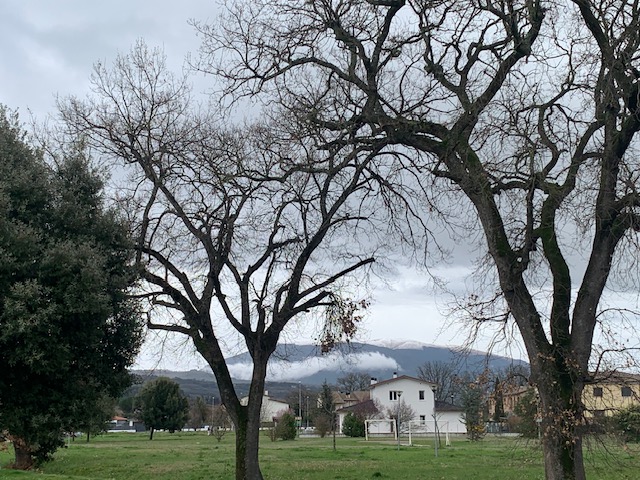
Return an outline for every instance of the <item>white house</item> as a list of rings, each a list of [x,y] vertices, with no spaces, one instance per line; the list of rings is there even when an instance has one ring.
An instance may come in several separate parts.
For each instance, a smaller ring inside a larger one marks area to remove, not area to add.
[[[436,401],[436,418],[439,426],[439,430],[444,433],[445,432],[459,434],[467,434],[466,426],[463,420],[463,415],[464,411],[462,407],[457,406],[450,403],[440,401]]]
[[[461,410],[451,405],[439,401],[437,406],[434,400],[434,390],[438,389],[437,385],[417,378],[404,375],[400,376],[394,374],[393,378],[378,382],[373,379],[370,391],[371,399],[381,412],[387,417],[395,416],[394,412],[404,405],[409,406],[414,413],[412,420],[414,425],[423,424],[427,430],[433,431],[435,427],[434,415],[438,422],[438,427],[441,432],[449,431],[451,433],[466,433],[466,428],[461,418]],[[403,419],[401,414],[401,431],[408,431],[408,419]],[[378,432],[383,433],[379,425]],[[387,428],[392,428],[389,423]]]
[[[411,408],[415,415],[411,420],[417,420],[426,421],[433,418],[434,408],[434,395],[433,390],[438,387],[436,385],[417,378],[404,375],[400,376],[394,374],[393,378],[378,382],[373,379],[370,391],[371,398],[382,413],[386,416],[391,417],[396,410],[403,405]],[[400,419],[405,421],[409,419]]]
[[[272,422],[274,418],[285,412],[290,410],[289,404],[285,401],[269,397],[268,392],[265,390],[262,401],[261,414],[261,422],[266,423]],[[241,398],[240,404],[246,406],[248,403],[248,396]]]

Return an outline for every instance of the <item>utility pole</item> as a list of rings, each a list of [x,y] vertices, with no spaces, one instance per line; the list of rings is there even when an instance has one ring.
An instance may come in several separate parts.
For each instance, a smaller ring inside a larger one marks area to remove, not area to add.
[[[434,402],[433,413],[435,432],[435,457],[438,457],[439,438],[438,431],[437,421],[436,402],[436,392],[437,388],[436,385],[433,385],[432,388]]]

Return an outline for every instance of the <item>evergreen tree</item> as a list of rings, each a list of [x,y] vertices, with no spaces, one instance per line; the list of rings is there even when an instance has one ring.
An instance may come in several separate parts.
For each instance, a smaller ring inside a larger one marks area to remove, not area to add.
[[[313,419],[316,430],[323,439],[327,432],[333,431],[335,426],[334,415],[335,406],[331,389],[326,380],[322,383],[322,387]]]
[[[494,422],[501,422],[504,416],[504,405],[503,384],[497,376],[494,383],[494,389],[493,396],[495,404],[493,419]]]
[[[183,395],[178,384],[172,380],[166,377],[160,377],[145,384],[138,396],[138,403],[141,409],[141,419],[150,430],[150,441],[153,437],[154,430],[161,429],[167,430],[172,433],[183,428],[188,419],[189,405],[187,398]]]
[[[291,440],[295,439],[297,430],[295,417],[291,413],[287,412],[282,415],[278,421],[275,427],[275,437],[284,440]]]
[[[523,437],[530,438],[535,438],[538,434],[538,426],[537,422],[538,410],[538,401],[535,390],[532,388],[525,392],[517,403],[514,408],[514,413],[517,417],[517,430]]]
[[[75,430],[93,417],[95,403],[105,396],[117,397],[131,382],[126,368],[133,363],[141,341],[141,323],[136,304],[127,299],[127,291],[135,280],[130,264],[132,248],[126,224],[103,203],[103,181],[92,169],[81,147],[60,155],[52,165],[47,164],[40,153],[28,145],[16,119],[0,106],[0,366],[0,431],[6,431],[15,448],[15,468],[27,469],[37,462],[46,460],[61,445],[63,432]]]
[[[365,437],[365,424],[363,419],[356,415],[352,413],[348,413],[345,417],[343,422],[342,433],[347,436],[352,437]]]

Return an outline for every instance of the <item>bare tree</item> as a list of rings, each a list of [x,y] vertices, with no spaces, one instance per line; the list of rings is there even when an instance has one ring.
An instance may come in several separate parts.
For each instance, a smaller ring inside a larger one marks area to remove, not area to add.
[[[396,406],[388,407],[386,410],[386,417],[394,420],[399,432],[403,430],[408,422],[415,419],[416,414],[412,407],[401,398]]]
[[[342,392],[351,392],[367,390],[370,388],[371,380],[371,374],[359,372],[351,372],[337,378],[336,383],[337,389]]]
[[[459,364],[453,361],[449,362],[437,361],[428,361],[418,367],[417,377],[421,379],[437,385],[435,396],[435,400],[447,402],[460,395],[458,376],[461,372]]]
[[[343,240],[357,238],[356,232],[373,218],[365,198],[372,193],[365,175],[367,165],[377,153],[377,147],[333,148],[317,149],[317,143],[327,146],[326,138],[304,136],[292,116],[280,117],[278,125],[269,122],[236,128],[223,127],[222,121],[190,104],[189,84],[165,71],[163,55],[138,44],[129,55],[120,56],[110,68],[98,64],[92,78],[94,95],[85,100],[71,98],[60,105],[69,135],[82,135],[94,149],[127,165],[132,181],[120,189],[121,201],[130,214],[138,236],[138,263],[145,281],[140,296],[150,302],[148,328],[186,335],[214,372],[223,403],[236,428],[236,479],[262,479],[258,461],[260,415],[268,361],[286,327],[294,317],[325,311],[327,316],[321,342],[326,349],[342,338],[354,335],[364,303],[345,299],[346,286],[353,273],[372,263],[373,241],[366,246],[367,254],[360,254],[357,242]],[[231,329],[242,337],[254,364],[247,406],[241,405],[220,344]]]
[[[461,304],[469,319],[506,326],[513,320],[528,352],[532,379],[540,394],[546,479],[585,478],[582,450],[583,387],[592,381],[589,365],[607,284],[636,285],[640,197],[638,193],[638,157],[640,50],[640,7],[637,2],[511,0],[498,2],[481,0],[411,0],[291,1],[253,0],[223,15],[218,25],[197,25],[203,37],[201,69],[222,77],[229,98],[260,94],[272,97],[293,110],[306,110],[309,124],[341,139],[347,131],[354,145],[384,145],[388,161],[372,165],[392,192],[414,184],[398,180],[410,178],[423,186],[410,192],[423,194],[425,216],[444,212],[444,220],[462,236],[479,227],[487,254],[483,272],[485,291],[479,290]]]
[[[200,395],[194,399],[190,399],[189,411],[188,414],[187,427],[196,430],[203,427],[207,423],[207,419],[209,415],[209,407],[204,399]]]
[[[215,405],[211,407],[211,424],[209,430],[209,435],[214,436],[218,442],[220,442],[231,426],[231,421],[225,407],[222,405]]]

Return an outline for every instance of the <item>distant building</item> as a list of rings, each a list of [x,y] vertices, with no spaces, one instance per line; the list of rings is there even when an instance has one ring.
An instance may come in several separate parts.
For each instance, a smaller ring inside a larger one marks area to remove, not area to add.
[[[640,404],[640,375],[621,372],[602,372],[594,375],[592,381],[584,387],[582,398],[586,417],[597,417],[610,416],[620,410],[630,406]],[[537,403],[537,394],[534,386],[512,386],[504,385],[502,392],[502,399],[505,418],[513,415],[516,406],[529,392],[533,391],[534,399]],[[488,408],[490,416],[494,415],[496,404],[494,394],[488,398]]]
[[[433,390],[437,389],[437,385],[417,378],[404,375],[400,376],[394,374],[393,378],[385,380],[379,382],[375,381],[371,386],[371,398],[377,406],[386,416],[391,417],[388,413],[393,412],[403,405],[412,409],[415,416],[409,420],[425,420],[432,419],[434,412],[434,394]]]
[[[141,421],[130,419],[120,416],[115,416],[108,422],[107,429],[108,432],[126,432],[130,433],[143,432],[146,430],[144,423]]]
[[[366,401],[370,399],[370,392],[367,390],[363,391],[347,392],[332,391],[332,396],[335,409],[337,410],[352,406]]]
[[[534,388],[529,385],[511,385],[507,383],[503,383],[500,393],[501,395],[503,416],[507,417],[514,414],[516,406],[525,396],[529,392]],[[496,405],[495,393],[492,393],[487,400],[487,408],[490,419],[491,418],[495,417]]]
[[[446,432],[460,434],[466,434],[467,432],[463,417],[464,411],[462,407],[443,401],[435,401],[436,417],[441,432]]]
[[[350,403],[348,406],[336,409],[337,432],[342,432],[345,417],[350,413],[362,419],[381,418],[385,417],[378,409],[374,402],[370,398],[359,403]]]
[[[273,398],[269,396],[268,391],[265,390],[262,401],[261,414],[261,423],[270,423],[274,421],[274,418],[279,417],[281,414],[290,410],[290,405],[286,401]],[[240,401],[241,405],[246,406],[248,403],[249,396],[245,396]]]
[[[620,372],[602,372],[595,375],[592,383],[586,386],[583,392],[583,400],[585,407],[587,416],[599,417],[604,416],[610,416],[620,410],[630,406],[640,404],[640,375]]]

